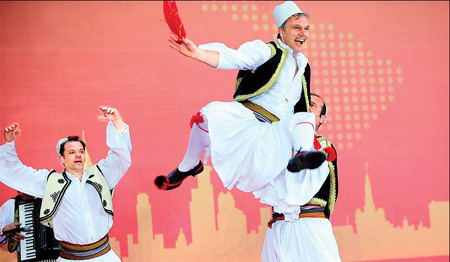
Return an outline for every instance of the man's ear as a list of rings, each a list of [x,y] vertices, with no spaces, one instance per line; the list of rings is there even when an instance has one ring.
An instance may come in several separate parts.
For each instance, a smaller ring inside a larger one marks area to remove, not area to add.
[[[327,120],[327,116],[326,115],[322,115],[321,117],[320,115],[319,123],[321,124],[325,124]]]
[[[64,161],[64,156],[60,155],[60,160],[63,166],[65,166]]]
[[[284,34],[284,30],[280,27],[278,29],[278,33],[280,36],[280,38],[284,44],[284,40],[282,39],[284,39],[283,34]]]

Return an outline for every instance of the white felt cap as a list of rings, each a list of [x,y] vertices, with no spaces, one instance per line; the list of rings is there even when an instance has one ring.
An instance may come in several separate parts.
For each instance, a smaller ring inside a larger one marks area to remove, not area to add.
[[[275,18],[277,27],[281,27],[282,24],[290,17],[295,14],[300,13],[305,13],[292,1],[287,1],[275,7],[273,14]]]
[[[56,149],[58,156],[60,153],[60,149],[62,144],[66,142],[67,142],[68,138],[63,138],[61,139],[57,142]]]

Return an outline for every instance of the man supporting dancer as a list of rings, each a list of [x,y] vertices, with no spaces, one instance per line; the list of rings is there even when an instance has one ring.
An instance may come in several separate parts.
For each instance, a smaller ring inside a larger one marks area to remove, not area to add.
[[[314,114],[308,113],[310,94],[309,88],[310,76],[310,69],[307,58],[301,52],[309,34],[310,27],[307,15],[294,2],[288,1],[274,8],[274,15],[279,31],[278,40],[268,43],[258,40],[245,43],[236,51],[220,43],[214,43],[197,46],[189,39],[180,39],[172,33],[169,39],[170,47],[189,57],[215,68],[224,69],[240,69],[233,102],[213,102],[207,105],[191,120],[192,128],[187,152],[181,163],[167,176],[160,176],[155,179],[156,186],[161,189],[168,190],[178,187],[187,176],[194,176],[203,171],[203,165],[199,158],[206,148],[206,160],[211,154],[211,161],[225,187],[229,189],[235,187],[246,192],[257,192],[268,185],[278,186],[274,180],[279,174],[284,175],[288,173],[293,176],[313,176],[328,168],[324,151],[314,151]],[[293,158],[292,150],[297,153]]]
[[[319,191],[315,192],[311,192],[309,201],[301,204],[301,211],[298,219],[291,221],[285,220],[284,214],[274,212],[266,233],[262,255],[262,262],[273,262],[277,261],[288,262],[300,261],[329,262],[340,262],[340,258],[338,248],[329,219],[333,211],[338,194],[338,182],[337,159],[328,162],[329,168],[329,172]],[[324,137],[317,134],[318,129],[327,121],[327,107],[323,99],[319,95],[311,94],[311,102],[310,111],[314,113],[315,119],[316,132],[314,146],[317,151],[326,147],[334,147],[331,142]]]
[[[130,167],[131,163],[131,144],[129,127],[123,122],[118,110],[107,107],[100,107],[103,117],[109,121],[107,128],[107,144],[110,149],[106,158],[101,160],[96,165],[84,170],[85,156],[85,143],[76,136],[72,136],[59,140],[56,149],[65,168],[62,173],[41,169],[37,170],[23,165],[17,155],[14,142],[21,132],[18,124],[7,127],[4,132],[5,144],[0,146],[0,181],[10,187],[36,197],[43,198],[40,217],[41,222],[45,225],[53,227],[56,239],[60,241],[62,250],[57,261],[64,261],[79,260],[97,262],[116,262],[120,260],[109,245],[108,233],[113,224],[112,191]]]

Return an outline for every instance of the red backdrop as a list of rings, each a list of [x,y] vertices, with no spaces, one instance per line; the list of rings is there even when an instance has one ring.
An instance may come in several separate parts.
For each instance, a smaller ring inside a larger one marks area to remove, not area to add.
[[[126,237],[138,244],[137,195],[144,192],[148,195],[151,208],[153,235],[164,235],[164,249],[174,248],[181,228],[188,244],[193,243],[190,210],[191,190],[198,187],[197,179],[189,179],[179,190],[170,193],[157,191],[153,185],[155,176],[169,173],[183,157],[189,136],[189,120],[202,106],[213,100],[231,101],[237,71],[214,70],[178,54],[168,47],[168,26],[163,22],[162,2],[57,2],[2,2],[0,6],[1,54],[0,97],[0,127],[16,122],[21,124],[22,133],[17,142],[18,154],[26,165],[38,168],[62,168],[54,151],[54,144],[63,136],[84,132],[92,161],[96,162],[106,154],[104,123],[97,121],[97,106],[106,105],[118,108],[131,129],[133,148],[133,165],[118,187],[114,197],[115,223],[110,235],[120,243],[120,255],[124,258],[133,256]],[[416,231],[422,227],[431,228],[429,205],[433,201],[446,203],[448,213],[449,185],[449,2],[332,2],[301,1],[299,6],[311,15],[312,31],[305,50],[312,68],[312,90],[324,97],[329,106],[329,121],[321,131],[337,145],[339,161],[339,197],[332,219],[333,227],[350,225],[357,234],[357,212],[364,209],[367,191],[365,175],[369,174],[373,200],[376,207],[384,210],[385,219],[395,228],[405,228],[405,218]],[[272,11],[279,2],[235,1],[205,1],[201,2],[177,2],[189,38],[198,44],[217,41],[235,48],[243,42],[259,38],[265,41],[272,41],[276,33]],[[259,230],[262,221],[259,211],[263,206],[250,195],[232,189],[235,206],[245,214],[248,234]],[[226,191],[212,171],[214,210],[218,213],[218,196]],[[0,183],[0,203],[14,196],[14,191]],[[441,254],[429,253],[421,256],[448,258],[448,248]],[[342,239],[339,244],[344,251],[346,240]]]

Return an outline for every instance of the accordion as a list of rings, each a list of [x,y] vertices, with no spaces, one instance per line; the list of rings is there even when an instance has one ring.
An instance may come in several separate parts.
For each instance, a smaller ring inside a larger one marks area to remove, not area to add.
[[[20,240],[20,251],[18,255],[18,262],[54,262],[59,256],[61,248],[59,242],[54,237],[54,233],[52,228],[42,225],[39,220],[40,209],[42,201],[41,199],[36,199],[31,201],[18,202],[18,208],[19,222],[25,227],[29,226],[30,230],[27,232],[22,232],[23,236],[24,234],[26,239]]]

